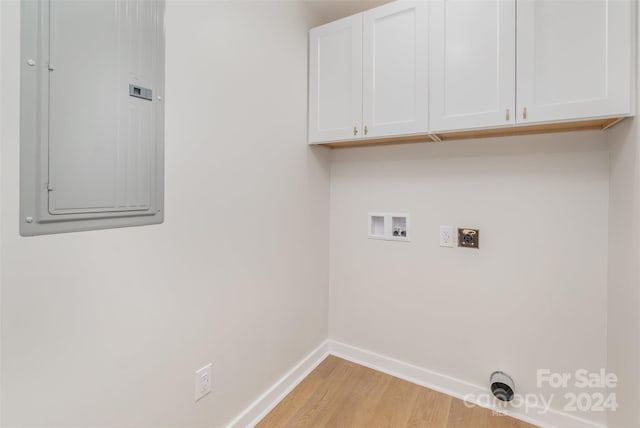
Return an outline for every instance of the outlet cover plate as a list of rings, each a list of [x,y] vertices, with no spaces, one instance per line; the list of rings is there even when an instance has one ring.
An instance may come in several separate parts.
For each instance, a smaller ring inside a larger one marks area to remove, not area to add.
[[[197,401],[212,391],[212,364],[210,363],[195,372],[195,401]]]
[[[451,226],[441,226],[440,229],[440,246],[443,247],[450,247],[450,248],[454,247],[454,234],[453,227]]]

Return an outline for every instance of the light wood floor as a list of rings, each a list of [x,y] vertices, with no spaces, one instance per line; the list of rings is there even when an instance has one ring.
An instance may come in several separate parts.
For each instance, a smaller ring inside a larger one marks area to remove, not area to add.
[[[528,428],[533,426],[509,417],[494,414],[491,410],[478,407],[467,408],[463,401],[330,355],[273,410],[257,425],[258,428],[281,427],[351,427],[435,427],[480,428],[488,427],[505,428]]]

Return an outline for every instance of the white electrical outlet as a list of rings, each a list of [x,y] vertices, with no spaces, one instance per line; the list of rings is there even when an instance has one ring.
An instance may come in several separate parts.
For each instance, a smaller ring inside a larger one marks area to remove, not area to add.
[[[212,391],[211,385],[212,381],[212,364],[210,363],[195,372],[195,401],[197,401]]]
[[[441,226],[440,229],[440,246],[443,247],[454,247],[454,238],[453,227],[451,226]]]

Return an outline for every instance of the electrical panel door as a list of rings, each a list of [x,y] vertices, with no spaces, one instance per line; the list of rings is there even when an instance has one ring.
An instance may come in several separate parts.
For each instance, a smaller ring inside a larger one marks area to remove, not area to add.
[[[21,234],[28,235],[160,223],[163,218],[163,124],[164,61],[163,2],[151,0],[42,0],[35,2],[23,2],[22,94],[21,211]]]

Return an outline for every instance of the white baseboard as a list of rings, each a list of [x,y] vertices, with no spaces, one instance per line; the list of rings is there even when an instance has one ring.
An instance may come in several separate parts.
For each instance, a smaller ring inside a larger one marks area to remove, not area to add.
[[[526,412],[524,407],[507,409],[494,407],[484,401],[480,402],[469,398],[485,395],[490,392],[488,388],[477,385],[385,356],[353,346],[331,340],[329,340],[329,354],[333,355],[393,376],[463,400],[484,407],[503,413],[526,422],[545,427],[564,427],[603,428],[603,426],[587,420],[579,418],[571,414],[551,409],[540,415],[541,408],[529,402],[529,412]]]
[[[485,395],[490,392],[488,388],[477,385],[382,355],[366,350],[332,340],[327,340],[303,359],[233,420],[227,427],[253,427],[261,420],[314,369],[329,355],[335,356],[416,384],[508,415],[526,422],[545,427],[559,427],[604,428],[604,426],[566,413],[551,409],[540,415],[542,409],[530,403],[528,413],[524,407],[507,409],[495,407],[485,401],[479,402],[471,398]]]
[[[236,427],[253,427],[265,417],[282,400],[329,355],[328,350],[328,341],[326,341],[304,358],[293,368],[280,379],[263,394],[244,410],[241,414],[228,424],[227,428]]]

